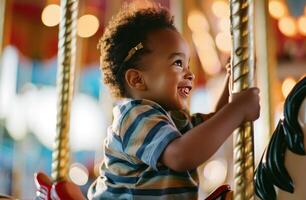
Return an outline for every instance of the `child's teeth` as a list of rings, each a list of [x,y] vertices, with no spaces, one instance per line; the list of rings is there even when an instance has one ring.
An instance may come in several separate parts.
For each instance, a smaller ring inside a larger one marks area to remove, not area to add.
[[[179,89],[181,90],[181,92],[187,95],[189,94],[190,90],[188,87],[183,87]]]

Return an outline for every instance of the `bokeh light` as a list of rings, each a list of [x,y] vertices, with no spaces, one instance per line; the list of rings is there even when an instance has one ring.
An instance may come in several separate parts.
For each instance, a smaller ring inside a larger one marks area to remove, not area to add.
[[[217,48],[222,51],[228,53],[232,52],[231,51],[232,46],[231,41],[231,36],[229,32],[221,32],[217,34],[215,39]]]
[[[41,18],[44,25],[51,27],[58,25],[60,21],[60,6],[55,4],[51,4],[47,6],[43,9],[42,15],[41,13]]]
[[[213,39],[209,33],[208,32],[204,32],[200,34],[198,33],[194,33],[192,34],[192,38],[197,50],[201,64],[202,64],[203,69],[207,74],[212,75],[219,73],[221,70],[221,66],[217,53]]]
[[[99,27],[99,21],[96,16],[91,15],[87,14],[89,15],[83,15],[83,16],[79,18],[77,28],[77,32],[80,37],[86,38],[90,37],[96,33]]]
[[[278,26],[281,32],[285,35],[289,37],[291,37],[295,35],[296,35],[297,32],[297,28],[295,20],[291,17],[284,17],[280,19],[278,23]]]
[[[284,2],[277,0],[273,0],[269,2],[269,12],[272,17],[276,19],[279,19],[285,16],[286,12],[286,5],[285,7]]]
[[[218,1],[214,1],[212,5],[212,10],[214,15],[219,18],[228,18],[230,15],[230,11],[229,6],[227,2],[222,0],[216,0]]]
[[[188,26],[191,30],[192,32],[209,31],[209,25],[206,18],[201,12],[197,10],[194,10],[189,13],[187,21]]]
[[[71,180],[71,181],[80,186],[85,185],[87,182],[89,178],[89,173],[86,167],[79,163],[73,163],[70,167],[69,172],[69,176]]]
[[[225,182],[227,175],[227,163],[225,159],[220,158],[209,161],[207,164],[206,164],[203,170],[204,184],[207,191],[210,191],[215,188],[221,185]]]
[[[218,22],[218,27],[220,31],[226,32],[230,32],[230,19],[228,18],[221,18]]]
[[[6,123],[7,128],[10,134],[15,140],[19,140],[24,139],[27,133],[27,129],[26,118],[24,108],[25,105],[24,104],[22,97],[19,96],[12,100],[12,106],[10,111],[7,116]]]
[[[305,36],[306,36],[306,17],[304,16],[303,16],[299,18],[298,21],[298,29],[300,33],[301,34]]]

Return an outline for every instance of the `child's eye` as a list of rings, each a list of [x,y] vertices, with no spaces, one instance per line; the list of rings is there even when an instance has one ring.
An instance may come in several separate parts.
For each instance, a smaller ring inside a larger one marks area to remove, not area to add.
[[[183,61],[181,60],[176,60],[173,64],[180,67],[183,67]]]

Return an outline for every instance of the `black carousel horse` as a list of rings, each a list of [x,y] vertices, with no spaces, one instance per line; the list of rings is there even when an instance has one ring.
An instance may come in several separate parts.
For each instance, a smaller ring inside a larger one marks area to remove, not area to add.
[[[306,90],[306,77],[304,77],[296,84],[285,100],[284,109],[284,118],[279,120],[277,127],[273,134],[266,151],[263,155],[255,173],[255,187],[256,195],[263,200],[284,200],[282,199],[291,200],[306,200],[306,154],[305,150],[306,140]]]

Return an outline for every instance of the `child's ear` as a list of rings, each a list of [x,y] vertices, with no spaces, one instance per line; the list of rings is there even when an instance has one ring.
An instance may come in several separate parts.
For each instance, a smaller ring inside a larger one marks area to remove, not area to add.
[[[125,80],[128,86],[133,89],[140,90],[146,90],[146,86],[142,72],[139,70],[135,69],[131,68],[133,69],[128,69],[125,74]]]

